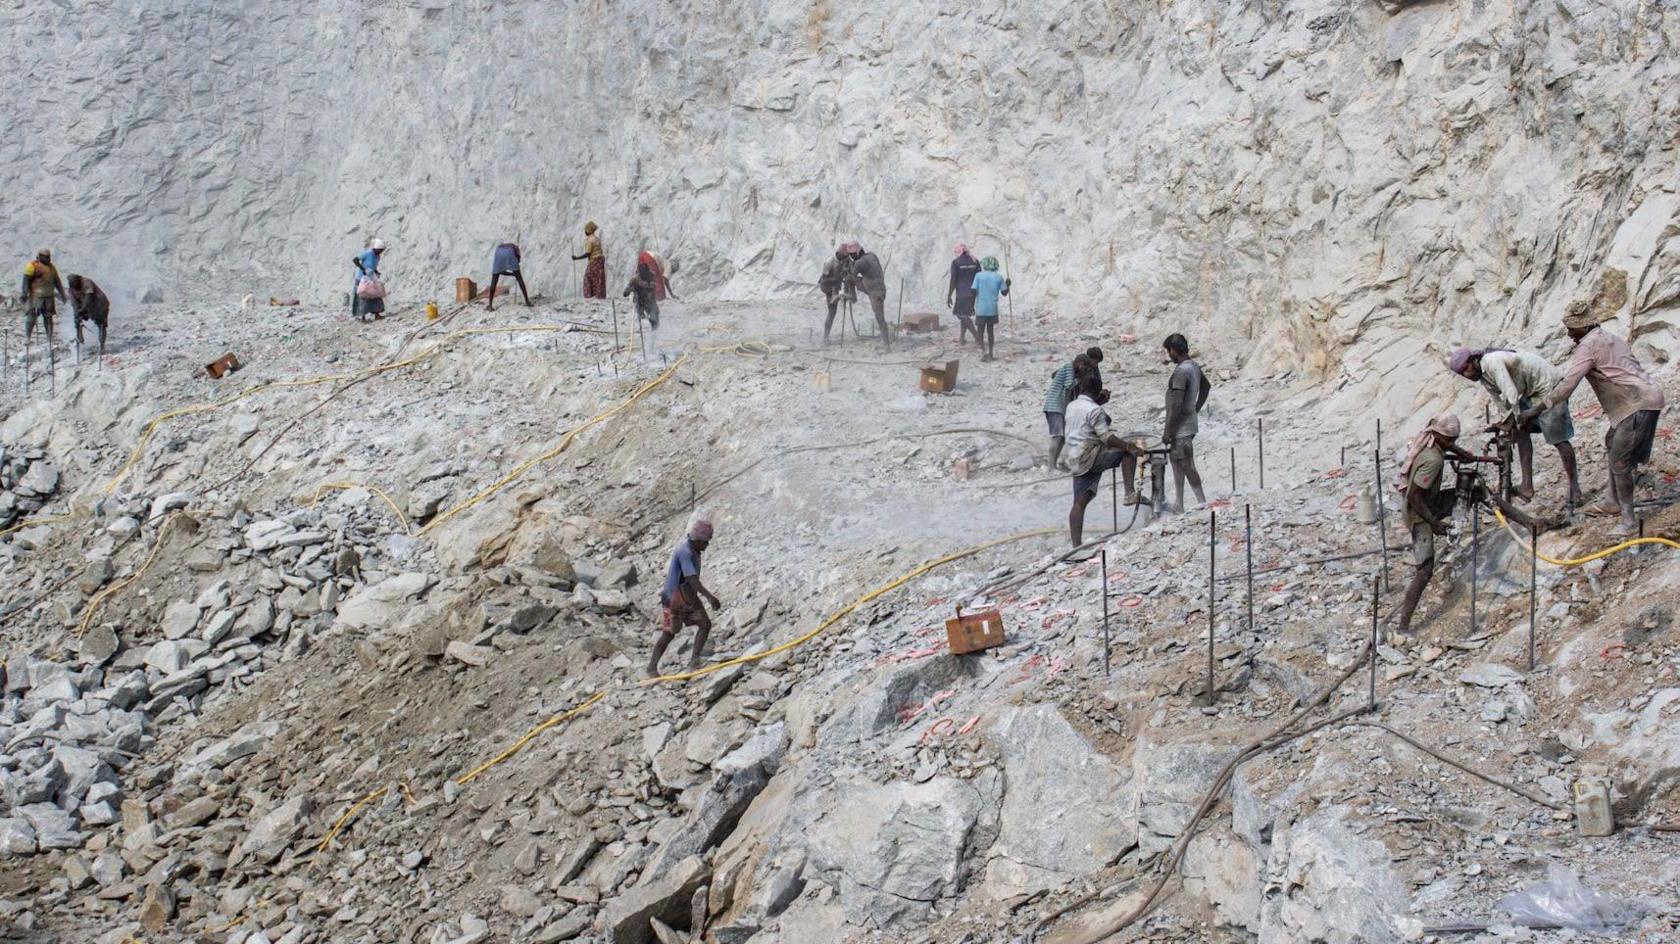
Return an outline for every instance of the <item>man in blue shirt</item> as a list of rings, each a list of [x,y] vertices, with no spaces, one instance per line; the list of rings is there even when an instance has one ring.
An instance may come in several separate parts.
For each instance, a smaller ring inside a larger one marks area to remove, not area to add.
[[[375,320],[383,319],[385,308],[383,297],[363,298],[358,290],[363,280],[367,278],[380,279],[379,264],[386,247],[383,239],[373,238],[365,250],[351,260],[357,271],[353,284],[352,299],[352,315],[364,323],[370,314]]]
[[[984,335],[982,361],[995,361],[995,329],[999,316],[999,298],[1009,294],[1010,280],[998,273],[998,259],[988,255],[981,262],[982,271],[974,276],[972,286],[975,293],[975,309],[978,331]]]
[[[722,604],[700,581],[701,558],[713,535],[713,526],[709,521],[699,520],[694,523],[686,536],[673,551],[660,595],[662,609],[660,633],[655,642],[646,671],[648,678],[659,677],[658,664],[677,631],[690,624],[697,628],[689,668],[690,672],[700,667],[704,647],[711,629],[711,620],[701,599],[708,601],[714,609]]]

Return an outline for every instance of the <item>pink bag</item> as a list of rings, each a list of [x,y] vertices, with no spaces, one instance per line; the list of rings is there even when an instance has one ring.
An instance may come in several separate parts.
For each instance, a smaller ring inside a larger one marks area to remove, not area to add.
[[[363,276],[358,280],[356,288],[356,295],[361,298],[371,300],[384,298],[386,294],[386,289],[382,280],[376,275],[369,274]]]

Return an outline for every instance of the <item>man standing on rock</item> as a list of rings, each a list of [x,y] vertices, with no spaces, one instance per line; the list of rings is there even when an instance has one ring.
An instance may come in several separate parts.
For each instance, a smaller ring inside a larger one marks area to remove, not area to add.
[[[1451,371],[1473,382],[1481,382],[1500,409],[1500,424],[1510,428],[1515,439],[1521,472],[1517,495],[1526,500],[1534,498],[1532,434],[1538,432],[1557,450],[1567,476],[1570,504],[1578,507],[1582,501],[1575,453],[1571,441],[1575,433],[1567,400],[1544,411],[1531,423],[1517,425],[1517,419],[1527,409],[1543,400],[1562,378],[1562,373],[1538,354],[1494,348],[1471,349],[1460,347],[1450,356],[1448,366]]]
[[[964,344],[972,333],[978,346],[981,341],[979,332],[974,323],[976,293],[973,288],[974,277],[981,271],[981,264],[970,252],[967,244],[959,243],[955,245],[955,258],[951,264],[947,293],[947,305],[959,321],[961,333],[958,345]]]
[[[584,252],[572,256],[574,261],[587,260],[583,281],[583,298],[606,299],[606,270],[604,248],[598,232],[598,225],[593,221],[587,221],[584,228],[585,236]]]
[[[976,298],[977,339],[983,352],[982,361],[995,361],[995,335],[999,317],[1000,296],[1008,296],[1012,282],[999,272],[998,260],[992,256],[986,256],[981,262],[982,271],[974,277],[972,285]]]
[[[379,268],[386,245],[382,239],[374,238],[361,253],[353,257],[352,261],[357,273],[353,284],[352,299],[352,314],[359,322],[366,322],[370,314],[375,321],[384,318],[385,305],[382,290],[376,297],[363,297],[361,287],[364,280],[382,280]]]
[[[851,242],[849,249],[858,286],[869,299],[877,326],[883,342],[883,350],[891,350],[891,330],[885,318],[884,307],[887,291],[883,265],[874,253],[863,249],[859,243]]]
[[[855,292],[851,258],[848,244],[842,244],[825,264],[819,278],[818,285],[825,297],[827,312],[824,328],[824,344],[829,343],[831,330],[843,297],[855,300]],[[843,325],[841,337],[844,341],[845,329]]]
[[[1608,494],[1589,512],[1604,515],[1620,513],[1620,521],[1613,533],[1624,536],[1636,532],[1638,524],[1634,514],[1633,485],[1638,466],[1650,459],[1659,415],[1665,404],[1664,394],[1635,357],[1628,342],[1600,327],[1603,317],[1582,299],[1569,304],[1563,323],[1576,348],[1561,378],[1546,396],[1523,412],[1518,422],[1519,429],[1560,404],[1566,404],[1583,377],[1590,384],[1612,426],[1604,439],[1609,463]]]
[[[1194,459],[1193,441],[1198,431],[1197,415],[1206,402],[1211,386],[1199,366],[1190,357],[1187,339],[1180,333],[1168,335],[1162,346],[1175,366],[1168,383],[1163,444],[1168,448],[1176,489],[1178,511],[1184,511],[1184,487],[1187,479],[1200,506],[1206,503],[1201,481]]]
[[[659,677],[658,664],[677,632],[689,624],[697,628],[688,670],[693,671],[701,666],[704,647],[712,627],[710,617],[701,599],[708,601],[714,609],[721,606],[720,602],[702,583],[700,577],[702,556],[713,535],[713,526],[709,520],[700,519],[694,522],[686,536],[673,551],[660,596],[662,610],[660,632],[654,644],[646,672],[648,678]]]
[[[1078,394],[1080,381],[1087,374],[1096,374],[1100,385],[1100,371],[1098,367],[1103,357],[1102,349],[1093,346],[1053,372],[1045,397],[1043,409],[1046,418],[1050,442],[1049,460],[1052,467],[1057,466],[1065,441],[1065,414],[1068,406]],[[1104,401],[1100,396],[1097,402],[1101,405]]]
[[[1066,445],[1068,452],[1068,467],[1073,476],[1073,500],[1068,520],[1073,547],[1082,545],[1084,515],[1088,504],[1095,497],[1103,472],[1120,467],[1124,475],[1126,504],[1136,504],[1135,473],[1138,455],[1144,454],[1144,450],[1112,432],[1111,422],[1099,401],[1102,395],[1101,380],[1090,373],[1080,379],[1079,396],[1066,408]]]
[[[503,242],[496,247],[493,254],[492,276],[489,289],[486,310],[492,312],[498,280],[503,276],[510,276],[518,286],[526,307],[532,307],[522,275],[521,266],[521,251],[517,244],[510,242]]]
[[[100,356],[104,356],[105,350],[109,310],[109,301],[104,292],[90,279],[78,274],[72,274],[67,281],[70,300],[73,310],[76,344],[84,344],[83,321],[91,321],[97,328]]]
[[[1399,612],[1397,632],[1403,635],[1411,633],[1411,621],[1425,588],[1432,577],[1435,563],[1435,537],[1448,534],[1447,519],[1451,514],[1456,495],[1453,490],[1443,488],[1446,451],[1454,446],[1461,431],[1459,418],[1454,414],[1448,413],[1436,417],[1410,442],[1407,458],[1401,466],[1397,482],[1403,492],[1402,522],[1411,535],[1413,559],[1416,569],[1405,593]]]
[[[26,340],[32,336],[37,318],[41,320],[50,345],[53,340],[53,323],[56,312],[55,296],[57,300],[65,300],[65,289],[61,278],[51,259],[51,250],[43,248],[39,250],[35,259],[27,263],[24,268],[21,293],[26,301]]]

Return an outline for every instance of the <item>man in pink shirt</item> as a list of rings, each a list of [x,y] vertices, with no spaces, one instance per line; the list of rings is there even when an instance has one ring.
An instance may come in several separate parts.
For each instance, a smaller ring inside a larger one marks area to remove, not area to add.
[[[1542,401],[1524,412],[1519,428],[1546,410],[1567,400],[1583,378],[1590,384],[1612,426],[1605,439],[1609,465],[1609,495],[1590,511],[1600,514],[1621,514],[1615,534],[1632,534],[1638,527],[1634,514],[1633,483],[1637,467],[1651,457],[1658,417],[1666,402],[1661,390],[1636,359],[1627,341],[1600,328],[1598,315],[1583,300],[1570,303],[1563,324],[1576,347],[1561,380]]]

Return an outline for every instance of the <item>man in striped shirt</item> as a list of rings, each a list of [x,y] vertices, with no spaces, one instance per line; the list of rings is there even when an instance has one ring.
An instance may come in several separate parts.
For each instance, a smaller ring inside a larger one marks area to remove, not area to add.
[[[1099,365],[1103,358],[1103,351],[1098,347],[1093,346],[1053,372],[1043,405],[1050,438],[1050,463],[1053,468],[1057,465],[1065,442],[1065,416],[1067,405],[1078,396],[1080,378],[1087,373],[1093,373],[1097,378],[1100,389],[1101,377]]]

